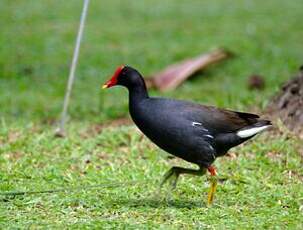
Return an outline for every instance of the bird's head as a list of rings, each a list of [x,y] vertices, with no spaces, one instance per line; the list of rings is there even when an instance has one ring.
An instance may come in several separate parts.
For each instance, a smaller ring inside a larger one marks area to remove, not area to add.
[[[134,87],[136,85],[142,82],[143,79],[142,78],[139,72],[133,68],[129,66],[127,66],[121,65],[123,66],[119,66],[114,73],[114,74],[102,87],[103,89],[112,87],[118,85],[124,86],[128,88]]]

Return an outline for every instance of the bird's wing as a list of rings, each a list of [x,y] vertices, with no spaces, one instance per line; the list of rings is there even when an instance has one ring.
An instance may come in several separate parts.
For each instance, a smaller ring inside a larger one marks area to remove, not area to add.
[[[225,133],[234,132],[247,126],[252,125],[258,122],[259,116],[254,114],[240,112],[223,109],[220,109],[215,107],[199,105],[194,104],[187,109],[187,114],[198,122],[199,122],[212,133]]]
[[[212,106],[207,106],[194,103],[186,101],[169,99],[157,98],[153,98],[149,100],[152,102],[153,106],[150,106],[150,115],[157,113],[158,114],[162,114],[162,120],[166,118],[172,120],[176,123],[181,122],[185,119],[193,123],[201,126],[208,130],[210,134],[225,133],[235,132],[238,130],[250,125],[257,123],[259,116],[254,114],[240,112],[217,108]]]

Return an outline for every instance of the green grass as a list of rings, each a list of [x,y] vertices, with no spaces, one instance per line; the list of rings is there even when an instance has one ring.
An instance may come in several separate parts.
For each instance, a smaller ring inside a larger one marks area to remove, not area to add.
[[[245,145],[232,150],[233,156],[218,159],[216,163],[221,181],[217,192],[214,206],[208,208],[205,204],[209,184],[206,177],[182,177],[177,189],[168,196],[164,190],[161,195],[155,195],[162,175],[173,165],[195,167],[178,159],[171,159],[139,134],[133,126],[109,128],[98,133],[96,124],[118,117],[127,115],[127,91],[118,88],[101,93],[99,85],[105,81],[118,65],[126,63],[149,75],[174,62],[220,47],[225,47],[234,52],[236,57],[228,62],[212,67],[182,85],[178,90],[161,94],[155,91],[150,94],[185,99],[240,110],[262,110],[281,84],[295,72],[302,63],[303,33],[301,22],[303,4],[301,0],[285,1],[280,0],[256,1],[225,0],[207,1],[144,0],[138,1],[91,1],[70,109],[69,136],[65,139],[53,138],[53,121],[57,119],[60,112],[81,9],[82,1],[49,1],[1,0],[0,6],[0,191],[34,191],[63,188],[75,188],[68,192],[0,197],[0,228],[58,228],[66,225],[81,229],[87,227],[153,228],[172,229],[182,228],[221,229],[302,229],[303,188],[302,183],[302,142],[286,133],[278,135],[264,134]],[[247,90],[246,83],[250,74],[259,74],[265,77],[267,87],[261,92]],[[108,187],[102,185],[117,182],[122,184]],[[89,186],[101,185],[95,189]],[[136,181],[133,185],[126,183]]]
[[[232,158],[222,158],[216,161],[221,181],[219,185],[214,206],[209,208],[205,205],[209,183],[206,177],[181,177],[177,190],[170,194],[165,189],[159,197],[157,193],[158,185],[163,174],[171,165],[192,166],[180,160],[167,158],[165,153],[161,152],[146,139],[142,139],[134,127],[104,129],[102,133],[96,132],[93,126],[73,124],[69,131],[71,135],[66,139],[53,138],[53,130],[30,125],[25,129],[14,128],[2,133],[1,162],[1,191],[35,191],[62,188],[77,188],[66,193],[44,194],[37,194],[22,196],[7,196],[1,198],[1,203],[3,226],[28,227],[71,225],[80,228],[87,226],[151,227],[176,228],[183,227],[187,228],[196,227],[223,228],[227,226],[232,229],[246,228],[300,228],[302,217],[299,209],[302,204],[302,163],[297,152],[298,143],[286,136],[265,138],[265,134],[253,142],[233,151],[236,155]],[[112,187],[102,187],[103,184],[122,183]],[[101,185],[95,189],[88,187],[96,185]],[[133,181],[137,182],[132,185],[127,183]]]

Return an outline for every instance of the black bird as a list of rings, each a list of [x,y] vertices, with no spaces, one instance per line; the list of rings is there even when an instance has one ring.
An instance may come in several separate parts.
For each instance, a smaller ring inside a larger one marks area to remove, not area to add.
[[[240,144],[245,141],[271,126],[271,122],[267,120],[261,120],[258,115],[247,113],[239,112],[202,105],[180,100],[161,98],[149,97],[144,80],[140,73],[132,67],[126,66],[119,66],[111,79],[104,84],[102,88],[108,88],[117,85],[125,86],[129,92],[129,112],[134,122],[143,133],[153,142],[162,149],[167,152],[199,166],[199,170],[190,169],[178,167],[173,167],[165,174],[161,187],[170,177],[175,176],[173,184],[175,188],[179,174],[204,175],[207,169],[211,173],[212,182],[210,191],[208,195],[208,204],[212,203],[213,198],[217,183],[216,174],[216,170],[212,165],[216,158],[225,155],[229,149]]]

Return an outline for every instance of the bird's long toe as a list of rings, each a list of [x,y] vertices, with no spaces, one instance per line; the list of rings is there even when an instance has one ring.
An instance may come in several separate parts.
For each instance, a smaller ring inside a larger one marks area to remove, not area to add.
[[[177,171],[176,167],[172,167],[171,169],[166,172],[160,184],[160,190],[166,182],[173,177],[174,177],[171,183],[170,182],[172,189],[172,190],[176,188],[177,183],[179,176],[178,169]]]

